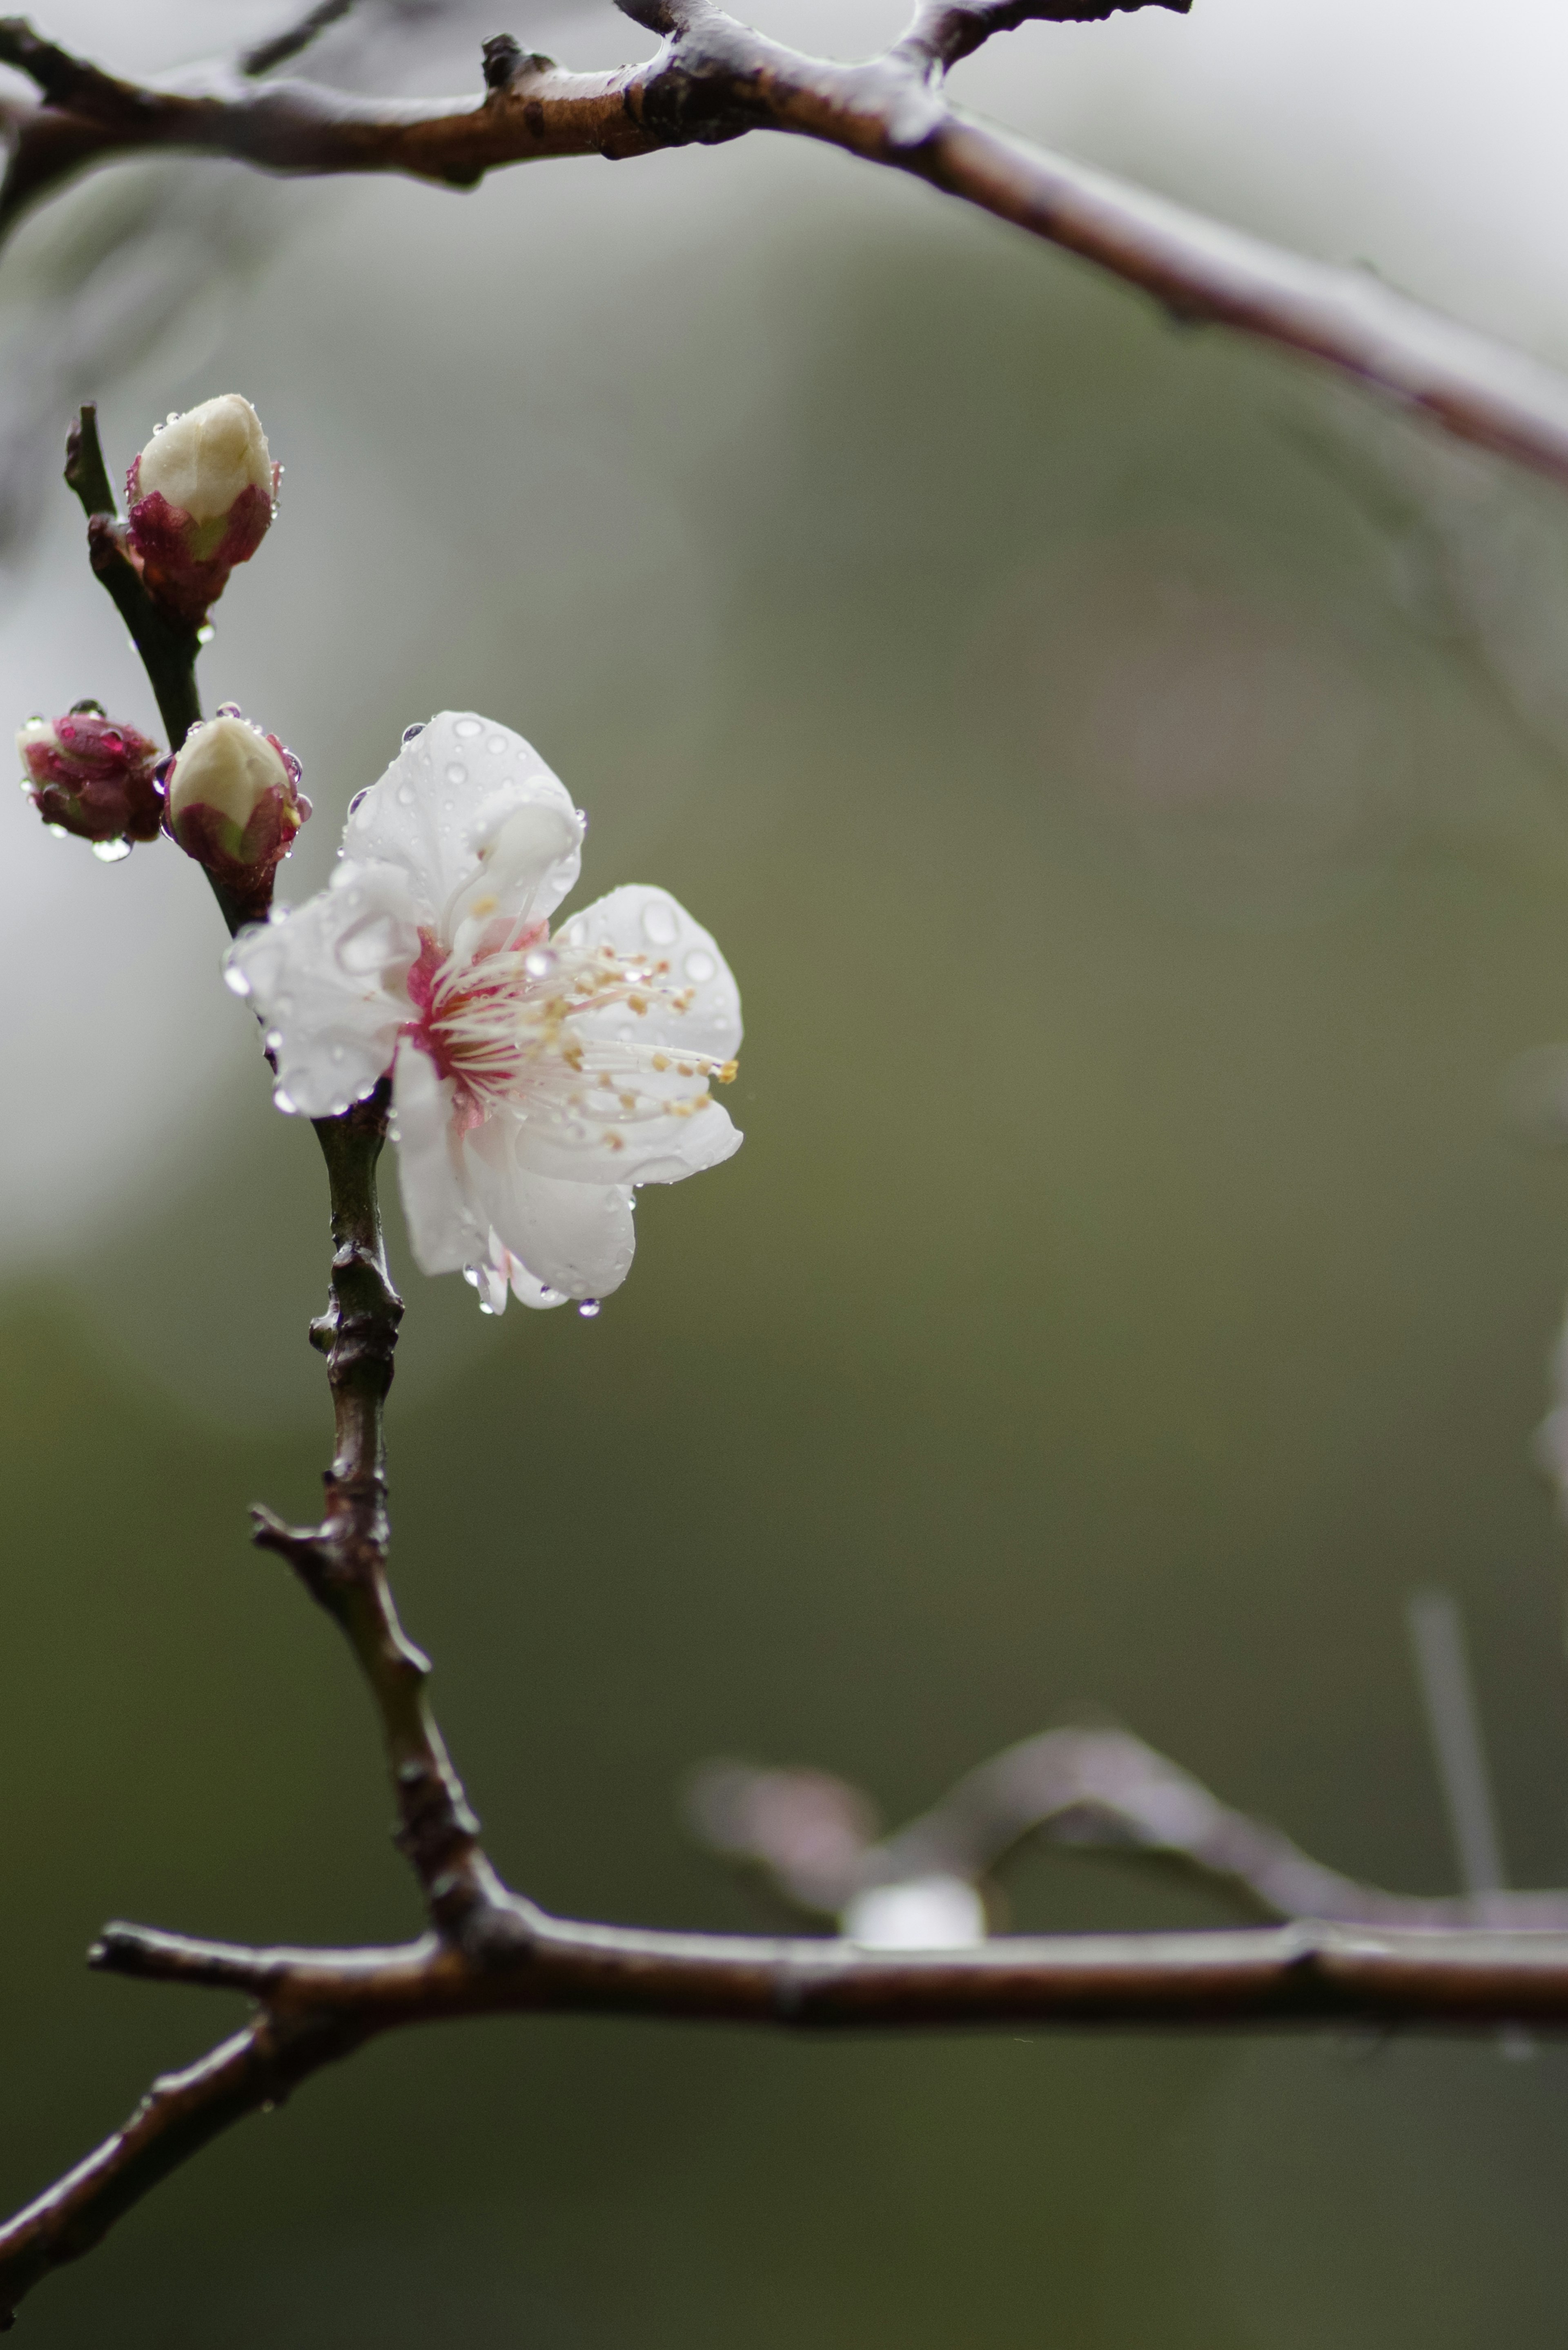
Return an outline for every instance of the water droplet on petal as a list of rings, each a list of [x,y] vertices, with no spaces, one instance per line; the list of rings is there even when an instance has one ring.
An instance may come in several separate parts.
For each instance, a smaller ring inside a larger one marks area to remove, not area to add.
[[[349,801],[348,813],[351,816],[356,814],[369,796],[369,786],[356,794]]]
[[[244,972],[237,964],[230,963],[224,967],[223,976],[225,983],[235,995],[243,999],[249,997],[252,992],[252,985]]]
[[[580,1318],[589,1319],[597,1317],[602,1309],[599,1301],[590,1298],[582,1301],[577,1307]]]
[[[478,735],[483,731],[482,722],[473,717],[466,717],[457,721],[454,727],[454,733],[460,737],[470,739]]]
[[[698,948],[688,953],[684,960],[684,972],[689,978],[700,983],[711,979],[715,974],[717,966],[713,957],[705,950]]]
[[[524,969],[529,977],[537,980],[546,977],[557,968],[557,958],[554,951],[546,947],[531,951],[524,958]]]
[[[424,731],[426,722],[418,722],[406,728],[403,732],[401,739],[404,743],[410,743]]]
[[[444,771],[444,779],[449,785],[459,785],[468,781],[468,770],[465,764],[461,762],[453,761],[447,765]]]
[[[496,733],[488,738],[485,746],[487,752],[493,755],[503,754],[507,749],[506,737]]]
[[[267,1031],[264,1038],[265,1048],[269,1052],[275,1053],[282,1047],[283,1040],[281,1033],[275,1028]]]
[[[396,795],[399,804],[405,806],[413,805],[417,795],[412,785],[406,782],[399,786]]]
[[[243,716],[241,706],[235,702],[231,701],[217,704],[216,714],[220,716],[239,717]]]
[[[672,943],[678,935],[678,923],[673,910],[667,899],[652,899],[644,907],[641,918],[642,928],[647,937],[655,944],[665,945]]]
[[[275,1107],[286,1114],[296,1114],[297,1105],[292,1097],[281,1084],[274,1089],[273,1098]]]
[[[46,826],[46,829],[50,836],[58,839],[63,839],[68,837],[67,828],[60,825],[52,823]]]
[[[92,844],[92,853],[100,862],[112,863],[120,861],[130,854],[131,844],[129,840],[121,838],[113,840],[97,841]]]

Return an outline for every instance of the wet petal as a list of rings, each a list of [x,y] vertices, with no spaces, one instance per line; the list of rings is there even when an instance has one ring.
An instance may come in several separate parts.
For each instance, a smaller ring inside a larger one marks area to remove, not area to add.
[[[739,989],[714,940],[670,893],[651,885],[625,885],[567,918],[561,927],[562,939],[570,948],[610,948],[618,957],[647,965],[661,991],[670,990],[686,1003],[680,1011],[651,997],[645,1014],[629,1015],[622,1005],[583,1016],[583,1031],[598,1035],[623,1035],[642,1045],[665,1044],[726,1061],[737,1053],[742,1034]]]
[[[530,882],[534,919],[545,919],[575,883],[580,865],[581,826],[566,788],[524,738],[475,712],[442,712],[404,744],[379,781],[360,797],[346,827],[344,854],[351,859],[395,864],[407,873],[425,922],[440,922],[456,895],[479,878],[482,858],[510,816],[528,806],[552,809],[568,822],[558,833],[556,849]]]
[[[631,1264],[636,1242],[629,1186],[612,1183],[559,1180],[537,1174],[522,1163],[515,1147],[521,1129],[515,1121],[501,1114],[464,1137],[463,1154],[472,1197],[505,1248],[540,1285],[577,1299],[604,1297],[622,1284]],[[527,1303],[546,1302],[525,1295],[514,1281],[514,1291]]]
[[[390,1065],[400,1026],[410,1015],[402,982],[420,944],[406,877],[394,868],[340,866],[331,888],[298,907],[240,934],[226,958],[231,982],[250,997],[274,1044],[280,1088],[296,1108],[312,1118],[335,1114],[370,1090]]]
[[[674,1101],[662,1101],[647,1089],[631,1097],[640,1105],[634,1112],[597,1088],[585,1090],[581,1101],[530,1097],[525,1118],[518,1126],[514,1152],[519,1165],[551,1180],[587,1184],[672,1182],[723,1162],[738,1149],[743,1138],[725,1111],[707,1092],[686,1081],[684,1092]]]
[[[428,1055],[406,1039],[398,1053],[394,1081],[400,1190],[412,1252],[421,1271],[429,1274],[457,1271],[487,1258],[489,1218],[475,1216],[468,1187],[462,1146],[453,1132],[453,1093],[452,1083],[440,1077]]]
[[[539,1280],[516,1258],[508,1252],[506,1257],[511,1291],[520,1303],[535,1310],[547,1310],[568,1303],[566,1293]]]

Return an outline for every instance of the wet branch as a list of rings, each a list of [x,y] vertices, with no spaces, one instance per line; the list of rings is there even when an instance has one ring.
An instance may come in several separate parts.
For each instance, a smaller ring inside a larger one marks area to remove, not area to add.
[[[478,1844],[478,1827],[425,1697],[430,1664],[402,1631],[387,1578],[389,1538],[383,1420],[402,1307],[388,1270],[376,1187],[377,1164],[386,1140],[390,1089],[384,1079],[374,1094],[340,1117],[313,1122],[329,1175],[333,1247],[329,1310],[311,1326],[311,1342],[325,1354],[336,1419],[336,1456],[325,1477],[327,1509],[321,1523],[306,1529],[288,1527],[264,1508],[255,1510],[255,1542],[288,1561],[311,1596],[340,1626],[356,1657],[379,1714],[398,1806],[397,1841],[414,1871],[433,1921],[443,1934],[485,1941],[511,1929],[500,1886]]]
[[[1149,4],[1185,11],[1186,0],[923,0],[911,27],[881,56],[851,64],[815,58],[772,41],[703,0],[619,0],[624,13],[662,38],[653,57],[611,73],[572,74],[502,34],[485,44],[483,94],[465,99],[371,99],[301,80],[262,81],[257,75],[295,55],[336,13],[330,5],[247,57],[182,72],[176,86],[129,83],[41,38],[24,19],[0,19],[0,58],[32,78],[42,102],[11,109],[9,161],[0,199],[0,231],[33,203],[84,170],[131,152],[182,151],[223,156],[282,173],[393,172],[467,189],[494,168],[546,157],[595,154],[622,160],[683,145],[722,143],[762,129],[811,138],[914,177],[1085,259],[1146,292],[1183,322],[1220,324],[1335,369],[1463,438],[1568,482],[1568,385],[1551,370],[1403,297],[1369,275],[1297,257],[1065,157],[1028,146],[960,112],[943,95],[945,73],[994,34],[1036,19],[1085,20]]]
[[[13,2307],[47,2271],[93,2247],[121,2213],[231,2123],[276,2104],[313,2073],[388,2030],[483,2015],[576,2012],[827,2031],[1011,2026],[1234,2030],[1318,2024],[1477,2030],[1510,2023],[1568,2030],[1568,1892],[1507,1894],[1486,1931],[1467,1924],[1464,1902],[1400,1896],[1365,1887],[1312,1860],[1278,1831],[1220,1804],[1200,1783],[1124,1731],[1061,1730],[1024,1742],[971,1773],[931,1813],[881,1844],[848,1842],[824,1873],[825,1827],[867,1818],[865,1798],[820,1774],[726,1771],[698,1790],[710,1843],[767,1867],[798,1907],[817,1908],[867,1883],[899,1881],[937,1870],[982,1877],[1031,1833],[1186,1866],[1247,1904],[1293,1917],[1281,1927],[1200,1932],[999,1938],[963,1950],[920,1953],[865,1949],[844,1938],[784,1939],[659,1932],[555,1918],[502,1886],[489,1866],[423,1698],[424,1663],[406,1647],[387,1590],[378,1419],[397,1320],[375,1277],[356,1309],[347,1297],[353,1267],[334,1271],[340,1443],[324,1528],[293,1533],[266,1519],[259,1540],[284,1553],[350,1636],[381,1712],[403,1821],[399,1837],[425,1891],[432,1929],[403,1946],[347,1950],[248,1949],[123,1923],[107,1927],[89,1960],[99,1971],[239,1993],[257,2002],[252,2024],[187,2071],[159,2082],[125,2128],[0,2230],[0,2310]],[[374,1111],[339,1148],[354,1173],[333,1194],[351,1197],[337,1256],[353,1245],[353,1190],[374,1174]]]

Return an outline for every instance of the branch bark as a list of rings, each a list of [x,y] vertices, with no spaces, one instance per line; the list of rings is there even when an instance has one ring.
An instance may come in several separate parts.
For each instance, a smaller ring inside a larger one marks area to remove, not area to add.
[[[334,1246],[329,1310],[311,1326],[311,1342],[326,1355],[337,1432],[335,1458],[325,1476],[327,1512],[318,1526],[290,1528],[264,1508],[255,1509],[255,1542],[286,1559],[312,1596],[337,1623],[353,1648],[379,1715],[399,1810],[398,1845],[410,1863],[435,1925],[447,1936],[493,1939],[496,1917],[505,1915],[503,1890],[478,1843],[478,1828],[425,1695],[431,1665],[401,1628],[387,1576],[389,1539],[383,1419],[403,1305],[389,1279],[375,1177],[387,1133],[391,1088],[385,1079],[371,1096],[340,1117],[313,1122],[328,1175]]]
[[[386,2030],[472,2016],[551,2012],[612,2013],[814,2031],[1039,2026],[1231,2030],[1332,2023],[1386,2030],[1401,2025],[1471,2031],[1514,2022],[1550,2032],[1568,2028],[1568,1935],[1435,1929],[1390,1932],[1310,1923],[1231,1932],[1001,1939],[961,1953],[888,1956],[836,1940],[681,1935],[560,1921],[507,1896],[487,1947],[466,1949],[435,1932],[394,1950],[247,1950],[119,1924],[107,1929],[91,1962],[107,1972],[245,1992],[262,2002],[254,2022],[186,2072],[160,2080],[133,2118],[81,2165],[0,2230],[0,2311],[8,2313],[48,2271],[92,2248],[123,2212],[234,2120],[274,2106],[313,2073]]]
[[[504,36],[487,45],[483,96],[472,100],[371,100],[300,80],[257,82],[254,57],[192,69],[175,86],[130,84],[40,38],[23,19],[0,19],[0,58],[31,77],[44,103],[14,114],[0,228],[69,177],[118,156],[150,151],[202,151],[288,174],[389,172],[465,189],[499,166],[555,156],[596,154],[622,160],[687,144],[718,144],[762,129],[808,137],[911,175],[1083,258],[1146,292],[1182,322],[1219,324],[1327,366],[1424,415],[1450,433],[1568,483],[1568,385],[1554,372],[1403,297],[1369,275],[1298,257],[1064,157],[1032,148],[959,111],[942,95],[945,72],[991,36],[1030,19],[1096,18],[1113,13],[1112,0],[956,0],[923,5],[909,30],[880,57],[850,65],[811,57],[768,39],[702,0],[620,0],[624,14],[662,36],[655,57],[611,74],[571,74]],[[270,48],[281,59],[304,44],[288,35]],[[1188,0],[1118,0],[1184,9]]]

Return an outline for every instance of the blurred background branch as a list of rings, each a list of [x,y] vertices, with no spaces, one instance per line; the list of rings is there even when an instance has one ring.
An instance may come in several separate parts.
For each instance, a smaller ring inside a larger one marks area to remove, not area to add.
[[[622,159],[688,144],[719,144],[761,128],[803,135],[909,173],[1093,262],[1144,290],[1185,323],[1220,323],[1331,367],[1422,413],[1457,436],[1568,481],[1568,387],[1549,370],[1422,308],[1366,274],[1325,267],[1220,226],[1064,157],[1035,151],[950,109],[938,93],[945,70],[992,35],[1035,16],[1073,17],[1071,6],[924,7],[906,37],[867,62],[841,66],[782,47],[701,0],[621,0],[623,13],[666,36],[654,59],[611,74],[571,75],[504,35],[485,45],[483,96],[472,103],[377,101],[300,81],[254,88],[253,58],[288,57],[334,18],[319,11],[269,47],[155,84],[122,81],[37,36],[23,19],[0,20],[0,59],[35,80],[44,103],[13,111],[0,226],[92,164],[135,153],[185,149],[291,173],[392,172],[465,188],[503,164],[553,156],[596,154]],[[1189,0],[1124,0],[1184,11]],[[1091,19],[1114,12],[1089,0]]]

